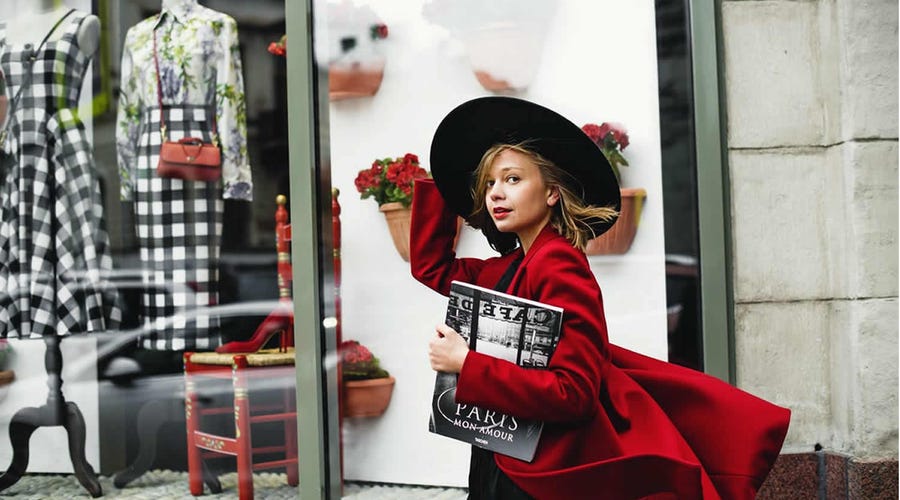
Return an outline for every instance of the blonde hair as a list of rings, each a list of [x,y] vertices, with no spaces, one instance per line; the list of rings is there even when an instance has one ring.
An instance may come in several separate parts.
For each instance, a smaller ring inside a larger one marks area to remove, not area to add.
[[[515,248],[516,235],[501,233],[496,227],[486,208],[486,199],[488,177],[491,167],[499,154],[508,150],[517,152],[526,156],[537,166],[544,182],[548,187],[556,187],[559,193],[559,202],[552,207],[550,224],[575,247],[583,251],[588,241],[596,236],[590,225],[597,222],[608,222],[614,220],[618,214],[614,207],[586,205],[582,196],[575,193],[583,192],[583,186],[570,174],[529,147],[530,140],[515,144],[497,144],[491,147],[485,152],[474,173],[475,181],[472,189],[473,209],[468,221],[471,226],[482,231],[495,249],[504,253]]]

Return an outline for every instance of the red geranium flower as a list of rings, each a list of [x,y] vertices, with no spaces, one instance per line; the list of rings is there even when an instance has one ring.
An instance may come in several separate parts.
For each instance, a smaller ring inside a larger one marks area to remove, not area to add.
[[[380,24],[375,24],[370,27],[370,35],[373,40],[381,39],[385,39],[388,35],[388,27],[382,23],[378,23]]]
[[[585,124],[582,129],[585,133],[603,152],[610,164],[617,179],[620,179],[619,166],[629,166],[628,162],[621,153],[629,144],[629,138],[626,129],[622,124],[613,122],[605,122],[600,125],[592,123]]]
[[[270,43],[267,49],[272,54],[280,56],[286,56],[287,50],[287,36],[283,35],[279,41]]]
[[[420,166],[417,155],[408,153],[401,157],[375,160],[370,168],[359,171],[354,183],[363,200],[372,196],[379,206],[390,202],[399,202],[408,207],[412,200],[414,180],[429,177],[429,172]]]

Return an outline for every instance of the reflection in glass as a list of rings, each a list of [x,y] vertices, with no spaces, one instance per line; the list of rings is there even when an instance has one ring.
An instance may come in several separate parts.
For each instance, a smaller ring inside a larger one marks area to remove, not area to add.
[[[699,243],[697,213],[696,172],[691,65],[687,11],[689,1],[668,2],[656,0],[657,47],[659,76],[659,105],[662,160],[666,263],[667,323],[670,361],[699,370],[703,370],[702,334],[700,321],[699,284]]]
[[[147,474],[158,480],[187,485],[182,355],[187,348],[209,352],[222,342],[248,339],[278,302],[275,242],[275,197],[288,186],[285,60],[266,53],[265,46],[285,33],[284,1],[150,0],[99,1],[81,0],[4,0],[0,23],[0,124],[8,123],[11,134],[3,149],[2,224],[0,228],[0,336],[8,336],[11,353],[0,364],[0,371],[16,373],[0,396],[0,421],[6,422],[22,408],[81,408],[87,472],[113,476],[116,487],[132,486],[132,481]],[[159,88],[168,138],[218,136],[224,159],[222,181],[205,185],[160,178],[155,173],[160,131]],[[70,466],[66,434],[34,433],[25,479],[33,472],[64,472]],[[283,434],[257,429],[254,437],[264,445],[284,444]],[[0,472],[12,462],[13,446],[0,443]],[[72,6],[76,9],[41,47],[41,39]],[[234,470],[227,460],[217,462],[216,476]],[[35,56],[34,79],[26,81],[28,61]],[[72,334],[51,346],[49,333]],[[41,64],[53,55],[57,63],[51,73]],[[42,335],[47,344],[13,338]],[[21,105],[11,110],[13,96],[22,88]],[[75,481],[76,490],[58,495],[70,497],[85,493]],[[16,486],[30,492],[32,482],[22,480]],[[90,477],[84,486],[96,493]],[[292,386],[292,375],[281,379]]]

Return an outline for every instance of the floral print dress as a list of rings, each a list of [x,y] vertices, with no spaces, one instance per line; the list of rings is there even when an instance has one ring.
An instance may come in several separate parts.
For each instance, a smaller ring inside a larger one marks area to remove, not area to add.
[[[190,2],[173,3],[170,7],[128,29],[123,50],[120,100],[117,121],[117,146],[122,199],[133,201],[144,287],[141,306],[143,329],[142,348],[158,350],[202,350],[219,346],[218,318],[207,308],[218,303],[218,268],[224,199],[252,200],[252,182],[246,142],[246,115],[236,23],[232,17]],[[197,136],[208,142],[217,136],[222,152],[222,179],[213,183],[157,177],[156,170],[161,141],[160,126],[161,112],[166,123],[168,140]],[[158,80],[154,55],[154,36],[156,40],[159,69]],[[160,83],[162,110],[157,93],[157,79]]]

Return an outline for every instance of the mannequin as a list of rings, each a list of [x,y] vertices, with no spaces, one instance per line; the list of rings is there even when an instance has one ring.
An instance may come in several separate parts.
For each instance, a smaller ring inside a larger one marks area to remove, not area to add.
[[[218,265],[225,199],[248,201],[252,199],[251,171],[248,157],[244,91],[236,23],[232,17],[200,5],[196,0],[163,0],[160,14],[149,17],[128,29],[122,52],[120,92],[116,132],[121,199],[134,202],[135,230],[142,265],[147,271],[144,282],[150,292],[142,294],[141,319],[147,333],[140,340],[141,348],[164,352],[210,350],[221,344],[218,316],[196,310],[218,304]],[[221,180],[211,182],[191,181],[161,177],[156,173],[163,121],[167,127],[166,140],[176,141],[184,137],[197,137],[207,142],[218,139],[222,156]],[[151,291],[160,289],[171,290],[167,295]],[[178,50],[183,47],[194,47],[192,51]]]
[[[133,203],[134,229],[144,277],[140,313],[143,328],[135,356],[145,373],[159,367],[163,373],[181,373],[183,352],[212,350],[222,342],[218,315],[213,307],[219,300],[219,260],[225,200],[252,200],[251,172],[248,155],[244,95],[237,25],[233,17],[200,5],[196,0],[162,0],[160,13],[129,27],[122,50],[120,93],[116,131],[121,200]],[[222,178],[214,182],[186,181],[159,176],[156,170],[164,120],[166,127],[166,141],[195,136],[206,142],[218,138],[222,155]],[[167,389],[163,400],[146,402],[139,411],[138,420],[149,422],[139,427],[140,449],[138,457],[128,469],[116,474],[115,485],[121,487],[145,472],[152,463],[159,440],[168,438],[157,433],[161,424],[174,418],[184,419],[183,403]],[[214,490],[219,488],[213,476],[207,482]]]
[[[6,38],[10,44],[23,44],[30,43],[36,45],[44,34],[48,32],[56,22],[60,18],[70,9],[59,0],[35,0],[24,3],[24,7],[20,9],[15,18],[7,19]],[[94,15],[88,15],[82,22],[77,34],[78,45],[86,57],[92,57],[99,48],[100,26],[99,18]],[[61,32],[57,30],[48,41],[54,41],[59,39]]]
[[[10,420],[9,433],[14,455],[8,470],[0,476],[0,491],[15,483],[27,469],[29,439],[38,427],[62,426],[67,431],[70,456],[78,481],[95,497],[102,494],[101,486],[85,455],[85,421],[76,403],[66,401],[62,391],[60,339],[67,335],[93,333],[116,328],[121,318],[117,300],[100,277],[112,267],[108,237],[104,228],[100,185],[84,123],[78,117],[79,98],[92,56],[97,51],[100,33],[98,17],[64,7],[57,1],[29,2],[16,18],[0,25],[0,68],[4,73],[8,96],[22,97],[9,112],[9,136],[3,148],[12,160],[0,190],[0,209],[4,213],[0,238],[0,337],[41,338],[46,345],[44,364],[48,378],[48,393],[45,405],[19,409]],[[45,61],[65,61],[61,64],[47,65]]]

